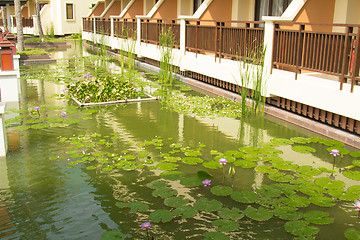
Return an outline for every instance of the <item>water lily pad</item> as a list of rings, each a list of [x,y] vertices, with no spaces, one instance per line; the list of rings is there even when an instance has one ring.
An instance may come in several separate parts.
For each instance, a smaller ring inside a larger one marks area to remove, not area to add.
[[[344,191],[341,189],[330,189],[328,192],[329,195],[340,200],[345,201],[354,201],[358,199],[359,197],[359,193],[355,193],[348,190],[349,191]]]
[[[179,165],[174,163],[161,163],[155,166],[158,167],[156,168],[163,170],[175,170],[177,169]]]
[[[23,125],[15,127],[16,130],[27,130],[31,128],[31,126],[27,125]]]
[[[261,188],[256,190],[257,193],[265,197],[280,197],[282,193],[282,190],[274,185],[263,185]]]
[[[140,151],[137,153],[137,157],[139,158],[143,158],[149,155],[149,152],[147,151]]]
[[[120,208],[130,208],[130,212],[132,213],[136,213],[138,211],[146,211],[150,208],[149,207],[147,204],[137,201],[129,203],[119,202],[118,202],[114,205]]]
[[[356,180],[360,181],[360,173],[359,171],[349,170],[350,171],[345,171],[344,170],[343,175],[346,177],[350,179]]]
[[[75,124],[80,122],[80,120],[76,119],[66,119],[68,120],[64,120],[63,123],[71,124]]]
[[[217,230],[221,232],[229,232],[234,231],[239,228],[239,224],[235,221],[229,220],[216,220],[212,222],[213,226],[218,226]]]
[[[355,157],[356,158],[360,157],[360,151],[352,151],[354,152],[350,152],[349,154],[351,157]]]
[[[244,168],[252,168],[256,166],[256,162],[245,160],[238,160],[234,162],[234,166],[238,166]]]
[[[64,119],[60,118],[48,118],[48,120],[47,118],[48,122],[55,123],[59,123],[64,121]]]
[[[351,186],[346,190],[353,193],[360,194],[360,185],[352,185],[354,186]]]
[[[172,212],[174,216],[179,216],[181,215],[184,219],[188,218],[192,218],[197,214],[197,210],[194,207],[190,206],[182,206],[176,209]]]
[[[214,232],[207,232],[202,235],[205,237],[204,240],[229,240],[229,237],[223,234],[224,233]]]
[[[273,161],[271,162],[274,168],[281,170],[292,171],[292,170],[296,170],[298,167],[299,166],[295,164],[290,161],[286,161],[282,160],[280,161]]]
[[[167,206],[175,208],[178,208],[185,205],[189,202],[189,199],[184,199],[184,196],[179,196],[177,197],[173,197],[167,198],[164,200],[164,204]]]
[[[239,209],[235,207],[231,208],[233,209],[225,208],[223,208],[218,211],[218,214],[221,218],[226,219],[238,220],[244,217],[244,212]]]
[[[129,154],[124,156],[123,155],[123,159],[128,160],[134,160],[136,157],[133,155]]]
[[[265,197],[261,197],[257,203],[262,206],[269,209],[273,209],[277,207],[282,206],[283,204],[279,198]]]
[[[280,207],[276,207],[273,211],[274,215],[279,218],[285,220],[297,220],[303,217],[303,213],[297,211],[297,208],[288,206],[278,206]]]
[[[180,180],[180,183],[185,186],[190,187],[194,187],[203,185],[202,184],[202,180],[197,177],[186,177],[188,178],[184,178]]]
[[[93,170],[97,168],[94,166],[88,166],[87,169],[89,170]]]
[[[306,143],[310,143],[311,141],[310,139],[302,137],[293,137],[289,139],[291,140],[295,143],[306,144]]]
[[[179,171],[166,171],[168,172],[164,172],[160,173],[160,176],[165,179],[170,180],[181,180],[179,179],[183,178],[184,173]]]
[[[251,206],[248,206],[245,210],[244,212],[246,216],[254,220],[259,221],[267,221],[272,218],[273,214],[274,213],[270,210],[262,207],[260,207],[257,209]]]
[[[277,182],[289,182],[295,178],[291,175],[288,175],[282,172],[278,172],[276,173],[272,173],[268,175],[269,179],[270,179]]]
[[[261,165],[261,166],[254,167],[256,168],[254,169],[256,172],[263,173],[274,173],[278,172],[278,170],[273,168],[270,166],[265,165]]]
[[[222,155],[222,153],[216,150],[211,150],[210,153],[212,155]]]
[[[197,210],[207,212],[213,212],[217,211],[222,208],[223,204],[220,202],[214,199],[213,200],[209,200],[206,198],[200,198],[202,199],[198,199],[194,204],[194,206]]]
[[[202,159],[195,157],[185,157],[182,159],[182,163],[183,162],[190,165],[195,165],[199,163],[202,163],[203,161]]]
[[[355,230],[357,229],[352,228],[348,228],[345,232],[344,234],[346,239],[349,240],[356,240],[360,239],[360,231]]]
[[[335,203],[333,199],[327,197],[321,196],[312,196],[314,197],[310,197],[309,199],[311,202],[312,203],[318,206],[325,207],[331,207],[335,205]]]
[[[164,156],[165,161],[164,159],[164,161],[169,162],[177,162],[181,160],[181,157],[166,156]]]
[[[123,232],[117,231],[108,231],[101,234],[101,239],[104,240],[123,240],[129,238],[131,238],[131,235],[122,233]]]
[[[323,177],[315,179],[315,183],[319,186],[328,189],[341,189],[341,190],[345,187],[345,183],[343,181],[337,180],[333,180],[328,177]]]
[[[311,236],[317,234],[319,230],[319,228],[312,226],[308,226],[309,224],[309,222],[301,220],[297,220],[295,221],[290,221],[285,223],[285,230],[289,233],[298,236]]]
[[[321,194],[326,192],[326,190],[322,188],[311,182],[307,183],[306,183],[299,185],[298,190],[303,193],[310,196],[324,196]]]
[[[216,169],[221,168],[221,164],[220,166],[219,162],[215,161],[209,161],[207,162],[203,162],[203,166],[206,168],[212,169]]]
[[[308,211],[304,213],[304,219],[310,222],[315,224],[324,225],[328,224],[333,223],[334,219],[329,217],[329,213],[321,211]]]
[[[270,140],[271,142],[276,144],[279,145],[290,145],[294,143],[293,141],[289,139],[279,138],[274,138]]]
[[[240,192],[235,191],[231,194],[231,198],[236,201],[238,202],[245,203],[253,203],[257,201],[259,197],[258,196],[257,194],[251,191],[245,190],[244,190]]]
[[[43,119],[30,119],[25,122],[28,124],[33,124],[38,123],[43,121]]]
[[[231,188],[227,186],[215,186],[213,187],[212,187],[210,191],[215,195],[218,196],[226,196],[230,195],[233,191],[232,188]]]
[[[230,163],[235,162],[236,158],[228,155],[218,155],[220,156],[216,156],[214,159],[214,161],[218,162],[219,164],[219,160],[223,158],[225,158],[229,164]]]
[[[169,185],[165,182],[160,180],[157,180],[153,181],[147,184],[146,186],[152,189],[157,189],[166,187]]]
[[[199,152],[201,151],[188,150],[184,152],[185,156],[192,157],[202,156],[203,155]]]
[[[302,166],[298,167],[296,171],[302,174],[308,175],[310,176],[314,176],[319,175],[323,172],[321,170],[314,168],[311,166],[310,166],[304,165],[306,166]]]
[[[173,189],[167,187],[164,187],[156,189],[152,192],[153,193],[151,194],[155,197],[168,198],[177,194],[177,191]]]
[[[212,175],[211,175],[208,173],[204,171],[198,171],[197,173],[197,177],[201,180],[203,181],[204,180],[208,179],[212,179]]]
[[[296,145],[294,146],[292,146],[292,150],[296,152],[303,153],[308,153],[315,152],[317,151],[313,148],[308,146]]]
[[[292,195],[287,198],[281,198],[281,201],[285,204],[289,206],[296,207],[306,207],[310,205],[310,200],[308,198],[299,196],[297,195]]]
[[[338,172],[338,169],[337,168],[331,169],[324,167],[319,167],[319,170],[324,171],[322,172],[333,173]]]
[[[161,222],[165,223],[171,221],[173,217],[172,213],[170,211],[166,210],[157,210],[153,212],[149,216],[151,220],[157,223]]]

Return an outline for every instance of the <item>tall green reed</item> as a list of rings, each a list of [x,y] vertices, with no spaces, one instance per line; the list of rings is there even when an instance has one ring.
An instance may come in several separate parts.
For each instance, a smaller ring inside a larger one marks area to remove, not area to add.
[[[162,28],[159,38],[160,54],[160,67],[159,78],[161,85],[165,85],[169,84],[172,85],[174,76],[173,73],[174,68],[173,63],[174,59],[173,52],[174,44],[175,40],[173,32],[171,28],[166,29],[163,25]]]

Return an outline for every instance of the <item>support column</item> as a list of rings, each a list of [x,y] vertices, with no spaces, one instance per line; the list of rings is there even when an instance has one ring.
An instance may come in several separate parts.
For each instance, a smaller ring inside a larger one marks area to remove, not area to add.
[[[275,28],[274,22],[269,20],[265,20],[264,39],[264,50],[265,52],[264,61],[263,78],[266,85],[266,86],[263,87],[263,91],[267,91],[268,79],[270,78],[272,66],[273,43],[274,39],[274,26]],[[261,94],[267,97],[269,96],[269,92],[264,92]]]
[[[185,19],[181,19],[180,22],[180,52],[183,57],[186,53],[186,21]],[[183,71],[185,71],[181,63],[180,66],[180,70]]]
[[[0,102],[0,157],[2,156],[6,156],[7,148],[7,139],[5,125],[5,109],[6,103],[4,102]]]
[[[137,56],[139,57],[143,56],[141,54],[141,19],[139,18],[137,18],[137,34],[136,45],[137,47],[135,49]]]

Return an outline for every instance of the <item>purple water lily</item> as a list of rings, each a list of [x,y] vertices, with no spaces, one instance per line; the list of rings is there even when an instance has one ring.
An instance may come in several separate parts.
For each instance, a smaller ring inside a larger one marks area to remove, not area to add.
[[[357,211],[360,211],[360,201],[357,201],[354,205],[357,209]]]
[[[141,72],[141,75],[145,75],[145,73],[143,72]]]
[[[204,186],[205,187],[212,185],[211,184],[211,180],[206,179],[202,182]]]
[[[222,165],[226,165],[227,164],[227,160],[224,158],[222,158],[219,160],[219,164]]]
[[[40,107],[35,107],[34,109],[35,111],[39,111],[40,109]]]
[[[65,63],[68,63],[70,61],[66,60],[65,59]]]
[[[339,152],[340,151],[336,149],[332,149],[330,153],[332,155],[335,157],[339,155],[340,155]]]
[[[141,226],[143,229],[147,229],[151,226],[150,222],[145,222],[141,224]]]
[[[64,117],[66,117],[66,112],[62,111],[64,112],[61,112],[61,115]]]

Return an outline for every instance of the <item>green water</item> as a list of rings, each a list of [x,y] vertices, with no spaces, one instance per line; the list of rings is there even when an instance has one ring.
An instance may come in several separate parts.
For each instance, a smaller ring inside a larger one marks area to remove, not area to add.
[[[32,109],[36,106],[41,106],[41,117],[59,117],[62,110],[70,113],[65,118],[81,120],[69,126],[40,129],[16,130],[16,125],[7,128],[10,148],[8,155],[0,160],[0,239],[101,239],[101,235],[108,231],[119,231],[125,234],[131,239],[147,239],[146,232],[140,225],[145,222],[151,222],[149,233],[156,239],[204,239],[203,233],[217,231],[217,227],[211,223],[220,218],[217,211],[198,211],[194,217],[185,219],[178,215],[165,223],[158,223],[150,218],[151,212],[161,209],[173,211],[175,209],[165,205],[163,198],[153,196],[154,190],[147,186],[151,182],[162,178],[158,175],[164,171],[155,167],[164,160],[164,153],[184,158],[185,148],[199,149],[202,159],[206,162],[215,159],[209,152],[213,149],[223,153],[246,146],[257,147],[264,142],[269,142],[272,138],[317,137],[315,134],[277,119],[266,116],[262,118],[255,117],[239,120],[224,118],[199,117],[180,114],[163,109],[158,101],[94,107],[94,113],[85,112],[87,109],[68,108],[75,103],[53,98],[54,94],[60,94],[64,86],[44,81],[23,81],[23,95],[19,106],[10,105],[22,109]],[[258,173],[252,168],[235,167],[236,172],[233,178],[227,174],[230,164],[225,166],[226,174],[220,169],[207,169],[201,164],[189,165],[177,160],[177,171],[183,172],[185,177],[196,177],[198,171],[205,171],[212,175],[212,186],[206,186],[186,187],[177,180],[162,179],[172,189],[177,191],[177,196],[184,196],[192,207],[199,199],[217,200],[222,203],[224,208],[237,208],[243,211],[250,205],[258,209],[261,198],[255,203],[240,203],[227,196],[217,196],[211,193],[211,187],[216,186],[230,186],[234,191],[253,190],[276,183],[268,178],[266,174]],[[335,200],[335,205],[331,207],[320,207],[310,203],[308,207],[299,208],[298,212],[317,210],[328,212],[335,222],[327,225],[309,224],[320,228],[316,239],[345,239],[344,232],[349,227],[360,229],[359,220],[352,201]],[[236,221],[239,225],[238,229],[228,232],[220,231],[231,239],[292,239],[296,237],[286,232],[284,228],[286,221],[274,216],[268,221],[257,221],[246,216]],[[293,151],[289,145],[275,147],[283,152],[278,156],[301,166],[307,165],[332,169],[334,160],[324,145],[312,143],[308,145],[316,149],[316,153],[300,153]],[[105,166],[114,166],[118,161],[111,154],[118,156],[134,155],[145,150],[149,152],[148,157],[136,157],[133,161],[138,167],[128,172],[121,167],[108,171],[104,171]],[[88,155],[99,153],[107,156],[108,162],[101,166],[94,162],[70,164],[81,159],[68,153],[71,150]],[[135,201],[145,203],[150,209],[133,213],[128,208],[118,208],[116,202],[130,203]],[[335,178],[344,182],[346,188],[359,182],[344,177],[341,173],[334,173]],[[336,160],[339,168],[351,165],[352,158],[347,155],[340,161],[340,157]],[[91,147],[81,146],[73,140],[86,138],[85,144],[95,144]],[[175,142],[183,146],[183,151],[173,152],[174,148],[169,147]],[[255,165],[268,165],[265,161],[258,160]],[[162,138],[163,146],[153,144]],[[316,177],[333,176],[325,172]],[[6,118],[13,117],[18,114],[10,112]],[[88,170],[89,166],[99,166],[94,170]],[[295,175],[294,171],[283,171],[290,175]],[[100,143],[101,141],[111,143],[107,146]],[[310,197],[298,191],[299,196]],[[351,151],[355,150],[347,147]]]

